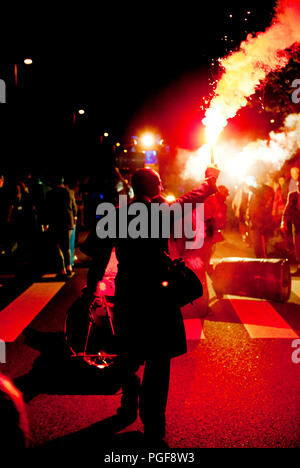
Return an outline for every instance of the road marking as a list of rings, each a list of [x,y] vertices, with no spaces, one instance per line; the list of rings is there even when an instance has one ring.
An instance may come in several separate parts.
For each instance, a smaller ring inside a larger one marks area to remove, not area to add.
[[[115,277],[117,273],[118,269],[118,263],[115,252],[115,248],[113,248],[110,259],[106,268],[105,275],[106,275],[110,277]]]
[[[230,300],[231,304],[248,333],[251,338],[284,338],[289,339],[298,338],[299,336],[272,306],[269,302],[261,300],[245,299],[237,299],[235,296],[227,295],[225,296]]]
[[[197,341],[201,339],[205,339],[205,335],[204,335],[202,323],[201,319],[198,319],[195,318],[191,319],[184,319],[184,323],[187,341]]]
[[[291,299],[294,300],[296,299],[296,302],[298,298],[299,301],[300,299],[300,277],[298,278],[292,278],[292,284]],[[296,298],[295,297],[296,295]]]
[[[25,291],[5,308],[0,313],[0,339],[6,342],[13,342],[39,313],[57,293],[65,284],[65,282],[53,282],[49,283],[35,283]]]

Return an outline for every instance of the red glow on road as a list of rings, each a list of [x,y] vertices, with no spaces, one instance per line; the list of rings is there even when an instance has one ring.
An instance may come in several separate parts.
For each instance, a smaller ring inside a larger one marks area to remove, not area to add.
[[[298,338],[298,335],[290,326],[279,314],[272,306],[271,304],[265,301],[261,301],[242,299],[236,299],[230,295],[231,304],[250,336],[252,338],[284,338],[289,339]]]
[[[35,283],[4,309],[1,311],[0,318],[0,339],[6,342],[13,342],[48,303],[65,284],[64,282],[54,282],[52,283]]]

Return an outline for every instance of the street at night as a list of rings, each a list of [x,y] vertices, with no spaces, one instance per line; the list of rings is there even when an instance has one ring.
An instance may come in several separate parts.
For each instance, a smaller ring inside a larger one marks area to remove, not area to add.
[[[100,464],[192,463],[201,466],[205,452],[210,459],[215,452],[201,449],[270,448],[300,448],[300,0],[225,1],[179,4],[154,1],[137,7],[129,2],[74,6],[65,16],[60,3],[43,13],[26,4],[26,12],[14,7],[12,22],[7,14],[3,27],[5,49],[0,58],[0,450],[13,455],[82,454],[87,462],[96,454]]]
[[[205,318],[197,318],[197,312],[186,312],[185,322],[189,349],[187,354],[172,361],[170,390],[167,409],[167,432],[166,441],[170,448],[245,447],[299,447],[299,393],[300,375],[297,363],[292,361],[292,342],[300,336],[300,279],[294,278],[292,284],[292,293],[289,301],[285,304],[231,296],[218,300],[211,289],[211,309]],[[33,321],[21,332],[26,315],[33,312],[27,309],[28,297],[22,297],[17,309],[22,323],[7,323],[7,332],[12,331],[12,342],[7,344],[7,364],[1,366],[24,394],[28,407],[33,446],[51,447],[50,441],[56,440],[53,447],[68,448],[102,443],[101,447],[129,448],[143,447],[142,425],[139,420],[115,434],[110,419],[115,414],[120,402],[120,388],[113,375],[97,369],[90,369],[86,372],[71,370],[70,365],[64,358],[66,347],[64,343],[63,330],[65,314],[85,283],[87,270],[79,265],[76,269],[76,276],[66,284],[44,279],[27,289],[32,304],[43,299],[43,287],[47,284],[54,287],[45,299],[49,304],[35,310]],[[221,255],[253,256],[251,249],[245,249],[237,236],[228,236],[229,240],[219,247],[216,256]],[[115,267],[111,262],[108,273]],[[95,378],[95,371],[99,373],[99,378]]]

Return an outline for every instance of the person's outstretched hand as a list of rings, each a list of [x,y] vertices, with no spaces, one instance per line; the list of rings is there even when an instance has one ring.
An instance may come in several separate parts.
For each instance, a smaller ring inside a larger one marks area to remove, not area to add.
[[[283,233],[287,233],[288,231],[287,223],[284,221],[282,221],[280,227],[280,229]]]
[[[205,172],[205,178],[210,180],[212,183],[216,183],[220,173],[220,170],[216,164],[210,164],[212,165],[208,165]]]

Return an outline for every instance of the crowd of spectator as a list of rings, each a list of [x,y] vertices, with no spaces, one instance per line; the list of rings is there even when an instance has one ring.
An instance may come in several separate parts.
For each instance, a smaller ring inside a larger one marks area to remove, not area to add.
[[[42,177],[28,172],[18,177],[0,173],[0,252],[2,260],[15,258],[35,265],[43,263],[42,267],[46,268],[47,257],[51,257],[49,253],[49,242],[56,251],[56,267],[57,273],[65,275],[71,268],[74,263],[74,252],[76,239],[79,232],[90,229],[95,219],[95,208],[102,199],[111,200],[113,196],[113,191],[109,183],[104,180],[99,183],[88,176],[63,178],[55,176]],[[67,230],[69,248],[66,248],[66,236],[61,234]],[[67,252],[70,247],[70,260]]]
[[[94,225],[96,207],[100,201],[116,201],[118,195],[126,193],[131,199],[130,185],[117,169],[109,180],[97,180],[90,176],[73,177],[57,180],[57,176],[51,177],[41,177],[28,172],[19,177],[10,177],[0,173],[0,250],[2,258],[11,256],[17,252],[18,258],[23,257],[35,261],[35,258],[46,263],[50,241],[56,250],[56,270],[59,275],[71,276],[74,263],[75,244],[80,231],[88,230]],[[288,178],[282,175],[272,179],[267,173],[258,176],[254,184],[243,182],[233,194],[232,209],[237,219],[242,239],[248,246],[252,246],[257,257],[265,259],[268,255],[268,244],[273,235],[281,237],[288,255],[295,250],[293,229],[282,229],[283,216],[288,199],[288,194],[297,190],[300,172],[299,167],[292,167]],[[63,205],[68,212],[63,215]],[[45,239],[49,243],[45,249]],[[66,226],[59,230],[59,225]],[[60,215],[57,210],[62,210]]]
[[[232,207],[234,213],[238,220],[240,233],[244,242],[249,246],[253,246],[255,254],[258,258],[266,258],[268,255],[268,245],[271,238],[277,237],[281,237],[282,244],[287,257],[296,258],[297,262],[300,262],[295,252],[295,236],[293,230],[293,224],[292,220],[289,225],[284,224],[290,193],[298,193],[299,189],[299,179],[300,171],[298,167],[292,167],[288,178],[281,174],[274,178],[267,174],[262,173],[256,179],[254,183],[248,182],[244,182],[240,185],[233,198]]]

